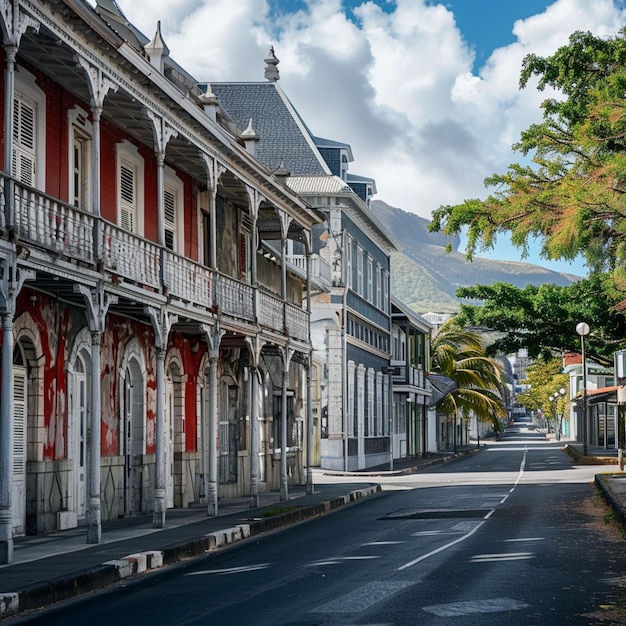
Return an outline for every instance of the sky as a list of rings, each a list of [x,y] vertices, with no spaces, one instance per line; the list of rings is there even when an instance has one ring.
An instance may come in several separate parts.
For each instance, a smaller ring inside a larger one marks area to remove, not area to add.
[[[485,176],[506,171],[508,165],[523,158],[510,149],[523,130],[542,119],[540,105],[548,92],[537,92],[532,81],[525,90],[518,89],[522,59],[531,52],[546,57],[568,42],[569,35],[576,30],[591,31],[595,36],[612,37],[626,24],[626,0],[368,0],[151,0],[149,12],[146,1],[116,0],[126,17],[151,39],[158,19],[171,57],[201,82],[264,81],[264,59],[272,45],[279,60],[280,84],[315,136],[351,144],[354,158],[349,172],[376,179],[377,199],[426,218],[439,206],[460,203],[465,199],[486,197]],[[493,251],[476,254],[503,260],[522,260],[505,235],[500,237]],[[553,263],[539,258],[535,249],[527,261],[562,271],[585,274],[582,264]]]

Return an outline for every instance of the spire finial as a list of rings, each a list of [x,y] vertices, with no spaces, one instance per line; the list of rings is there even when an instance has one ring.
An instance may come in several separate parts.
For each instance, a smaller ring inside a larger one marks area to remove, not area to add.
[[[279,59],[275,55],[273,46],[271,46],[268,55],[265,59],[266,66],[264,75],[267,80],[271,82],[275,82],[279,80],[279,72],[277,66],[279,63]]]

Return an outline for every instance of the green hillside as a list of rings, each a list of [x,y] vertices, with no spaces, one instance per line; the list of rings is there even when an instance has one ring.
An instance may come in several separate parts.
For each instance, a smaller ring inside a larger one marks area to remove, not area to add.
[[[457,310],[460,302],[456,297],[457,287],[506,282],[522,288],[530,284],[538,285],[549,283],[565,286],[575,281],[578,277],[550,270],[530,263],[492,260],[475,257],[472,262],[467,261],[462,253],[458,252],[459,240],[451,240],[454,252],[446,253],[446,247],[451,238],[440,234],[428,232],[428,220],[376,200],[370,205],[373,211],[401,247],[401,252],[392,254],[392,294],[418,313],[436,312],[441,313],[453,313]]]

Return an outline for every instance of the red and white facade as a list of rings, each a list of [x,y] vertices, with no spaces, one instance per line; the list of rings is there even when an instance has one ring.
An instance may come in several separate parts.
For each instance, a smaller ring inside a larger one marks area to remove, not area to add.
[[[134,32],[117,25],[117,16],[78,0],[5,0],[0,6],[2,115],[0,191],[0,318],[2,322],[0,412],[0,562],[11,562],[14,536],[85,525],[88,543],[101,541],[101,521],[152,511],[155,527],[163,527],[167,508],[204,503],[210,516],[216,514],[219,498],[250,495],[252,505],[262,491],[279,487],[286,500],[289,485],[311,479],[306,471],[307,375],[310,362],[309,313],[310,270],[289,265],[286,252],[296,244],[310,257],[310,229],[323,218],[254,159],[254,138],[224,120],[214,99],[199,92],[190,76],[172,62],[158,31],[152,41],[143,43]]]

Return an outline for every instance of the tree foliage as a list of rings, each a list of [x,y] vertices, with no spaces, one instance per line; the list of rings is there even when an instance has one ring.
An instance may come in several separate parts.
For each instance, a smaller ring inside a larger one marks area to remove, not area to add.
[[[465,417],[475,414],[480,420],[492,422],[495,432],[500,430],[500,421],[506,414],[504,402],[504,387],[501,368],[498,362],[486,356],[479,334],[460,327],[453,318],[444,324],[434,337],[431,345],[432,367],[433,371],[448,377],[457,383],[457,388],[448,395],[439,406],[440,410],[450,415]]]
[[[562,361],[558,357],[546,360],[539,360],[527,369],[527,379],[521,382],[529,386],[528,390],[517,395],[517,400],[527,408],[536,411],[540,409],[549,418],[554,419],[556,413],[567,414],[569,399],[567,391],[569,387],[569,374],[562,374]],[[562,395],[558,393],[561,388],[567,392]],[[550,397],[558,396],[555,400],[550,401]]]
[[[611,364],[613,352],[626,346],[626,320],[624,314],[617,310],[622,296],[613,289],[607,275],[595,274],[568,287],[559,287],[552,284],[537,286],[530,285],[521,289],[505,283],[495,283],[490,286],[482,285],[457,289],[459,297],[482,301],[482,305],[462,304],[457,323],[467,327],[485,328],[496,332],[496,338],[487,348],[487,355],[512,354],[525,347],[530,358],[545,358],[563,351],[580,351],[580,338],[576,332],[576,325],[582,321],[587,322],[592,331],[585,342],[588,356],[599,363]]]
[[[610,272],[620,289],[626,289],[626,113],[626,31],[622,31],[615,38],[605,39],[583,32],[572,33],[568,44],[549,57],[526,56],[521,72],[520,85],[524,89],[533,75],[538,77],[538,89],[552,88],[563,95],[543,101],[543,121],[528,128],[513,148],[525,158],[531,156],[532,164],[511,164],[506,174],[494,174],[484,182],[492,191],[486,200],[471,199],[455,206],[443,206],[434,212],[430,230],[457,236],[466,226],[468,237],[466,253],[470,259],[476,250],[491,247],[497,235],[508,232],[513,243],[526,255],[531,242],[539,240],[543,259],[573,259],[582,253],[591,272]]]

